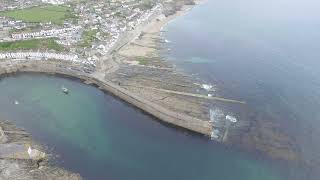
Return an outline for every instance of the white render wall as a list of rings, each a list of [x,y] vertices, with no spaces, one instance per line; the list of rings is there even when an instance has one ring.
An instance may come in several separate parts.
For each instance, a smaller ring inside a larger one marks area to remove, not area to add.
[[[75,26],[75,27],[59,29],[43,30],[37,32],[23,33],[16,33],[11,35],[13,39],[18,40],[28,39],[37,38],[41,38],[56,37],[64,33],[68,33],[77,31],[82,28],[79,26]]]
[[[28,59],[33,60],[41,60],[54,59],[58,60],[67,61],[78,63],[81,63],[95,66],[95,61],[91,59],[82,59],[77,56],[78,55],[68,54],[57,53],[43,52],[9,52],[5,53],[0,53],[0,59],[11,59],[24,60]]]

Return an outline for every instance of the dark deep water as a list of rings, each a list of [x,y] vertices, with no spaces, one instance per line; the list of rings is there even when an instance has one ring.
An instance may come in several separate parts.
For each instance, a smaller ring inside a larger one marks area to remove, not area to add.
[[[94,87],[83,84],[81,82],[68,79],[40,74],[22,74],[1,78],[0,83],[0,118],[11,120],[19,126],[24,128],[33,135],[34,139],[49,147],[49,152],[60,156],[53,161],[57,164],[79,173],[84,177],[91,180],[100,179],[114,179],[118,180],[135,179],[174,179],[207,180],[212,179],[235,180],[284,180],[286,175],[277,164],[257,154],[248,154],[234,148],[228,147],[214,142],[205,137],[197,135],[167,126],[116,98],[105,93]],[[70,90],[70,95],[65,95],[61,90],[62,84]],[[19,105],[14,104],[15,100],[19,101]]]
[[[170,41],[165,46],[164,56],[177,64],[178,68],[198,78],[204,83],[215,84],[215,95],[247,101],[250,116],[241,114],[239,110],[234,110],[234,115],[239,119],[239,123],[244,122],[254,122],[273,124],[270,128],[261,128],[273,132],[281,132],[290,138],[290,146],[298,155],[300,159],[297,166],[303,170],[292,170],[291,176],[303,179],[320,179],[319,171],[320,165],[320,110],[320,55],[319,51],[320,45],[320,15],[319,10],[320,2],[315,0],[273,0],[265,1],[243,0],[207,0],[183,16],[179,17],[167,26],[162,36]],[[215,104],[211,107],[232,112],[232,108],[226,108],[227,105],[221,106]],[[273,133],[266,135],[257,136],[259,140],[268,138],[272,143]]]

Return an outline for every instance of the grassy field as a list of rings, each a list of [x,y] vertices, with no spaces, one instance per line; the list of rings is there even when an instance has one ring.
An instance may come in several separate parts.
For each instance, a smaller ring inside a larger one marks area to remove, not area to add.
[[[47,5],[45,6],[39,6],[30,8],[15,10],[10,11],[0,12],[0,16],[4,16],[13,18],[16,20],[21,20],[27,22],[51,22],[57,24],[63,24],[64,20],[68,19],[75,18],[71,11],[68,7],[62,6]]]
[[[39,39],[27,40],[11,42],[0,42],[0,51],[6,51],[25,50],[39,50],[37,49],[44,50],[50,50],[63,51],[64,49],[64,47],[58,44],[51,38],[47,39]]]
[[[138,57],[137,59],[140,65],[147,65],[148,63],[148,59],[145,57]]]
[[[80,45],[82,47],[91,47],[92,43],[96,38],[96,33],[97,35],[98,30],[90,30],[88,31],[84,31],[82,35],[82,39],[83,39]]]

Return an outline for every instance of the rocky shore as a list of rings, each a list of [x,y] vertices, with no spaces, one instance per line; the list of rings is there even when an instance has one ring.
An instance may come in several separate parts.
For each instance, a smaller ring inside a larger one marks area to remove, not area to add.
[[[0,179],[7,180],[29,180],[34,179],[45,180],[50,179],[63,180],[61,179],[79,180],[83,178],[78,174],[72,173],[68,171],[61,168],[56,167],[49,165],[48,160],[48,154],[45,153],[45,148],[33,141],[30,134],[26,132],[22,129],[18,128],[14,125],[8,121],[0,120]]]

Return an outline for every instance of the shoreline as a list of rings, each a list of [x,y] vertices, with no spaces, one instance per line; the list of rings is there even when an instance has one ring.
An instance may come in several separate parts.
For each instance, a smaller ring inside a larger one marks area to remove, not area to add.
[[[187,13],[194,5],[183,5],[180,10],[167,17],[164,17],[163,13],[157,14],[150,19],[146,24],[142,24],[140,28],[133,32],[124,35],[124,39],[118,40],[126,43],[118,48],[115,46],[116,51],[103,57],[99,62],[103,67],[101,68],[97,67],[96,71],[91,74],[87,73],[83,70],[81,65],[53,60],[42,61],[34,60],[0,60],[0,79],[11,74],[28,72],[35,73],[42,73],[72,78],[79,80],[86,84],[95,86],[105,92],[109,93],[113,96],[120,99],[145,113],[154,117],[165,125],[171,126],[177,130],[181,129],[189,131],[193,133],[206,136],[211,137],[213,129],[212,123],[207,119],[203,119],[188,114],[183,111],[179,111],[168,106],[157,103],[145,96],[125,87],[118,85],[110,79],[108,79],[108,75],[117,72],[123,62],[115,61],[114,62],[113,57],[119,55],[123,48],[125,48],[133,42],[144,33],[153,33],[159,35],[164,27],[174,19]],[[49,171],[53,168],[72,179],[81,179],[81,176],[72,173],[63,169],[46,165],[40,167],[43,167],[43,171]],[[140,50],[146,56],[150,55],[148,50],[144,48]],[[154,92],[147,92],[152,95],[156,96],[162,93]],[[152,47],[158,47],[158,44],[151,39],[150,40],[154,43]],[[183,101],[178,100],[177,106],[183,104]],[[158,57],[158,53],[154,53],[151,57]],[[49,173],[49,177],[55,175]],[[1,124],[6,121],[0,121]],[[107,67],[111,64],[111,68]],[[20,165],[22,163],[16,162]],[[157,70],[158,66],[154,69]]]
[[[133,67],[152,69],[157,72],[165,71],[167,70],[178,74],[177,70],[172,68],[172,63],[167,64],[166,60],[160,59],[160,63],[148,65],[141,65],[136,61],[137,57],[155,58],[158,59],[160,58],[158,50],[159,46],[157,41],[161,41],[161,36],[159,39],[162,29],[176,18],[184,15],[201,2],[196,0],[194,5],[182,5],[181,8],[172,15],[166,16],[162,13],[153,16],[153,18],[145,25],[139,29],[140,33],[134,33],[125,44],[120,46],[116,51],[109,55],[113,57],[108,59],[108,64],[113,64],[110,71],[102,72],[103,68],[93,73],[93,76],[103,82],[107,81],[114,84],[121,83],[121,87],[117,86],[126,92],[135,91],[131,94],[137,95],[138,99],[145,99],[140,101],[151,99],[147,104],[151,103],[151,107],[156,107],[162,111],[168,112],[169,105],[158,105],[157,103],[153,103],[153,99],[147,96],[143,93],[138,92],[129,87],[131,86],[131,80],[128,80],[129,83],[121,81],[114,81],[113,77],[109,79],[108,75],[113,74],[122,68],[119,66],[128,65],[125,69],[130,69]],[[205,118],[201,117],[190,116],[185,113],[179,113],[179,111],[174,112],[174,110],[169,113],[176,117],[182,117],[180,118],[174,118],[170,120],[165,117],[160,116],[153,110],[142,108],[139,103],[134,103],[135,106],[153,115],[163,121],[207,136],[211,137],[213,129],[213,125],[208,116],[209,110],[206,109]],[[139,89],[143,88],[145,92],[155,95],[161,93],[153,90],[156,88],[135,86],[134,87]],[[179,97],[184,97],[184,95],[192,95],[192,93],[183,93],[184,88],[182,88],[181,92],[173,91],[162,89],[162,93],[175,92],[181,96]],[[198,128],[198,124],[202,124],[206,127],[205,131]],[[241,101],[231,100],[230,103],[244,103]],[[224,98],[206,98],[209,100],[220,100]],[[142,72],[140,76],[148,77],[147,73]],[[164,84],[160,82],[159,86],[164,86]],[[132,70],[136,72],[141,70]],[[133,103],[128,101],[125,99],[126,102]],[[118,78],[119,75],[114,76]]]
[[[171,126],[176,130],[183,129],[199,135],[204,135],[212,138],[212,133],[215,127],[210,120],[208,114],[209,110],[205,108],[201,109],[208,100],[204,100],[196,104],[194,99],[181,95],[172,96],[172,94],[163,91],[185,92],[190,94],[194,93],[191,88],[185,86],[180,79],[176,80],[175,78],[169,79],[164,78],[162,82],[154,83],[155,80],[149,77],[149,72],[163,74],[172,71],[173,74],[179,73],[176,69],[172,68],[173,62],[167,63],[166,59],[161,59],[159,52],[160,43],[164,43],[160,34],[166,26],[177,18],[186,14],[194,7],[198,5],[199,1],[194,5],[186,5],[174,14],[166,17],[162,14],[155,15],[145,24],[143,24],[133,32],[124,35],[123,39],[119,39],[120,43],[114,46],[115,51],[100,58],[96,71],[91,74],[81,72],[81,65],[76,65],[71,63],[55,61],[28,61],[15,62],[10,60],[4,61],[0,61],[0,77],[10,74],[29,72],[42,73],[56,76],[60,76],[79,80],[85,84],[92,85],[113,96],[152,116],[165,125]],[[280,157],[287,159],[296,159],[296,153],[283,151],[276,152],[270,147],[270,152],[274,153]],[[129,73],[121,71],[122,69],[133,71],[133,77],[138,71],[142,77],[149,79],[144,82],[139,82],[142,78],[131,78]],[[139,64],[139,57],[145,57],[149,60],[153,59],[160,59],[159,62],[148,61],[145,65]],[[203,116],[198,116],[189,112],[189,110],[203,113]],[[223,139],[227,139],[228,133],[221,139],[214,139],[225,143]],[[168,86],[167,83],[175,83],[175,86]],[[157,102],[164,99],[169,100],[166,102]],[[153,90],[159,88],[162,92]],[[124,78],[120,77],[123,75],[128,76]],[[229,144],[231,141],[226,140]],[[187,101],[188,105],[184,105]]]
[[[170,23],[177,18],[184,15],[191,10],[196,6],[200,4],[201,1],[193,1],[196,3],[193,5],[183,5],[180,10],[176,11],[173,15],[166,16],[162,13],[157,15],[152,19],[144,26],[140,29],[140,33],[135,33],[139,35],[134,36],[125,44],[117,48],[117,52],[113,54],[119,54],[123,55],[124,54],[129,57],[134,55],[135,56],[159,56],[158,52],[153,52],[158,50],[156,49],[159,48],[159,44],[157,44],[153,38],[147,37],[146,40],[149,45],[150,46],[147,46],[143,47],[143,45],[138,48],[134,48],[129,44],[133,44],[147,34],[152,34],[156,36],[160,36],[161,31]],[[123,50],[128,48],[129,52],[123,52],[126,50]]]
[[[169,67],[166,63],[166,59],[162,59],[159,50],[159,42],[166,41],[160,35],[164,27],[180,16],[184,15],[197,5],[204,1],[197,1],[195,5],[191,5],[183,6],[182,10],[177,12],[173,15],[167,17],[161,21],[153,20],[150,25],[145,27],[139,37],[134,39],[123,47],[118,52],[119,56],[125,57],[120,60],[122,64],[126,64],[134,70],[138,69],[139,71],[147,68],[152,69],[170,69],[176,73],[180,73],[175,69],[170,67],[173,63],[169,62]],[[234,145],[247,150],[248,151],[252,151],[256,150],[272,158],[289,161],[296,161],[300,158],[299,153],[292,148],[290,144],[292,140],[285,135],[287,134],[277,134],[277,136],[269,137],[268,132],[274,132],[268,123],[265,127],[261,127],[261,132],[265,128],[269,129],[266,134],[267,138],[263,139],[256,138],[260,133],[259,129],[255,130],[252,130],[253,134],[246,134],[245,132],[246,128],[249,128],[250,123],[245,119],[240,123],[244,123],[233,129],[233,132],[228,130],[228,127],[224,126],[219,129],[222,136],[215,138],[214,129],[219,128],[219,124],[215,124],[215,120],[209,119],[206,117],[200,117],[205,121],[212,121],[212,130],[211,139],[230,145]],[[127,88],[133,90],[140,95],[147,96],[145,92],[151,92],[149,98],[151,98],[157,90],[164,91],[186,92],[190,90],[187,87],[179,88],[175,86],[171,86],[163,85],[165,83],[171,83],[169,78],[169,81],[164,81],[158,84],[152,83],[152,80],[146,81],[144,86],[142,85],[135,88]],[[141,57],[151,57],[158,59],[162,62],[159,66],[152,62],[150,64],[140,65],[137,59]],[[132,78],[128,81],[130,86],[140,85],[140,83],[132,83],[132,81],[146,80],[142,78]],[[231,101],[228,103],[233,103],[246,104],[246,102],[240,101]],[[210,116],[205,112],[211,110],[208,108],[204,108],[203,114]],[[168,103],[162,103],[166,106],[175,109]],[[150,89],[142,93],[138,92],[142,89]],[[277,144],[282,141],[284,145],[280,147]],[[200,103],[195,106],[199,107],[203,105]],[[182,102],[189,103],[190,99]],[[163,96],[163,98],[168,98],[170,96]],[[249,107],[244,107],[245,111]],[[232,132],[240,133],[236,135]],[[206,103],[205,99],[201,102]],[[176,103],[179,105],[183,106],[183,104]],[[152,71],[151,75],[156,71]],[[163,71],[163,73],[167,73],[167,71]],[[141,76],[145,76],[143,72]],[[119,82],[123,79],[119,78]],[[191,109],[195,107],[191,105]],[[182,111],[187,110],[182,108]],[[176,83],[175,79],[172,80]],[[137,74],[133,73],[131,74],[135,75]],[[178,100],[179,103],[182,100]],[[262,124],[258,126],[264,126]],[[237,136],[241,134],[241,137]],[[161,87],[165,86],[165,88]]]

